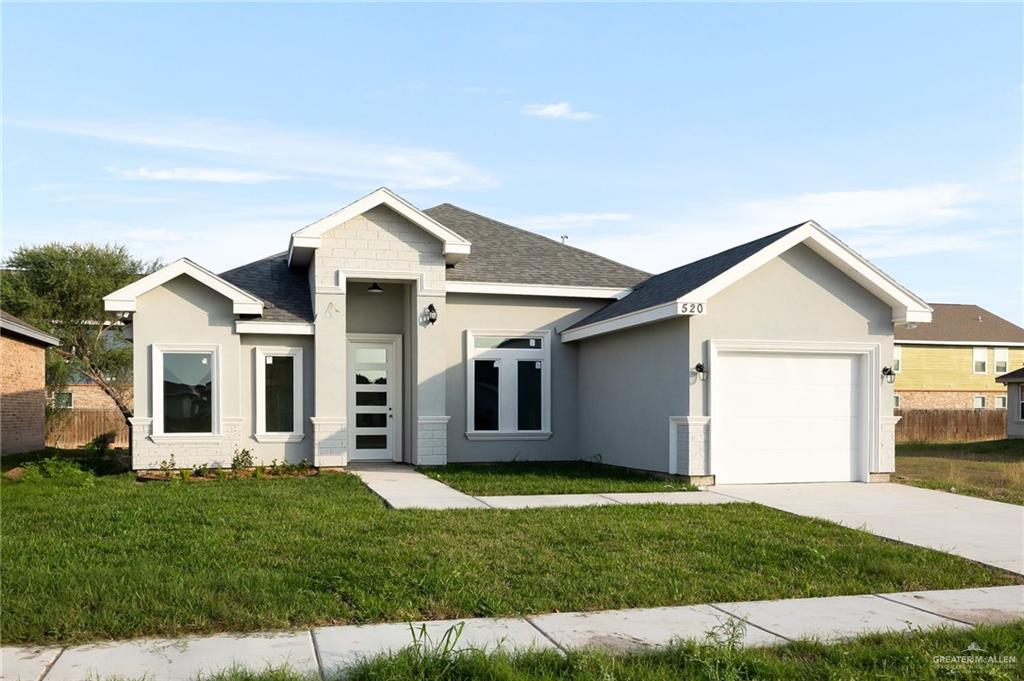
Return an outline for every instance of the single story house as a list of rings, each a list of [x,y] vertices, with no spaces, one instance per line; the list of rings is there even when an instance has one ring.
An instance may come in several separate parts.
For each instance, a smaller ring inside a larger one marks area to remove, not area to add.
[[[895,326],[930,321],[931,307],[812,221],[794,226],[655,276],[448,204],[420,210],[384,187],[291,234],[287,251],[217,275],[184,258],[105,297],[105,307],[129,320],[134,343],[133,467],[154,468],[173,454],[177,465],[227,465],[236,449],[249,449],[257,461],[309,459],[316,466],[337,467],[364,460],[402,461],[418,465],[489,461],[583,459],[724,483],[885,479],[894,466],[891,369]]]
[[[59,339],[0,309],[0,385],[2,389],[0,396],[0,452],[6,454],[35,450],[44,447],[46,427],[45,351],[47,347],[59,345]]]
[[[932,323],[921,325],[905,325],[896,327],[893,368],[896,373],[894,407],[901,410],[932,409],[1007,409],[1007,389],[998,383],[996,377],[1024,365],[1024,329],[977,305],[930,303],[933,311]]]
[[[1008,438],[1024,438],[1024,368],[1020,368],[996,378],[996,381],[1006,386],[1009,402],[1006,414],[1006,433]]]

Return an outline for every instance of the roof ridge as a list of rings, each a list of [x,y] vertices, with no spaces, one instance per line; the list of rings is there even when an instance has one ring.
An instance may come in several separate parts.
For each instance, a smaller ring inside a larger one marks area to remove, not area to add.
[[[615,260],[591,251],[561,242],[557,242],[552,238],[534,231],[522,228],[467,209],[449,202],[445,202],[426,209],[423,212],[446,206],[456,209],[492,223],[527,234],[534,237],[538,237],[546,240],[557,246],[569,248],[589,255],[618,266],[630,269],[649,278],[651,273]],[[455,227],[448,228],[458,233]]]

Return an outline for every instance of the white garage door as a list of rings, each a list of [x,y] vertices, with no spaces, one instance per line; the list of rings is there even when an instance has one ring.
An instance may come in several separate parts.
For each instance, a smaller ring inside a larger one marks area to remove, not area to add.
[[[736,352],[720,354],[711,375],[713,389],[711,470],[718,484],[843,481],[863,480],[861,382],[860,355]]]

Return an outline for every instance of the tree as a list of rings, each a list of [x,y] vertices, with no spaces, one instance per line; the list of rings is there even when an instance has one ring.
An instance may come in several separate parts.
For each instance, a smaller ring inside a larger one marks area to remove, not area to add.
[[[126,389],[131,383],[133,357],[131,347],[124,337],[124,327],[118,314],[105,312],[102,297],[160,268],[159,261],[146,262],[132,257],[125,247],[116,245],[72,244],[51,243],[43,246],[20,247],[11,255],[0,278],[0,305],[10,313],[57,337],[62,344],[49,351],[66,364],[66,371],[57,370],[50,361],[48,374],[63,382],[70,373],[79,373],[97,384],[115,403],[126,421],[133,414],[127,399]]]

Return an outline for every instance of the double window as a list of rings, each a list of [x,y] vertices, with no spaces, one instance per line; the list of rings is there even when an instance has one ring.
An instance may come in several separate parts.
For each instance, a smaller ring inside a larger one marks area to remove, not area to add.
[[[523,333],[517,332],[467,332],[467,438],[472,439],[545,439],[550,437],[550,376],[551,336],[549,331]]]
[[[218,359],[219,351],[217,346],[153,346],[152,347],[153,393],[154,435],[215,435],[220,433],[219,414],[219,390]]]
[[[256,347],[255,354],[256,425],[255,434],[257,441],[289,442],[302,440],[303,435],[303,405],[302,401],[303,383],[302,349],[298,348]]]

